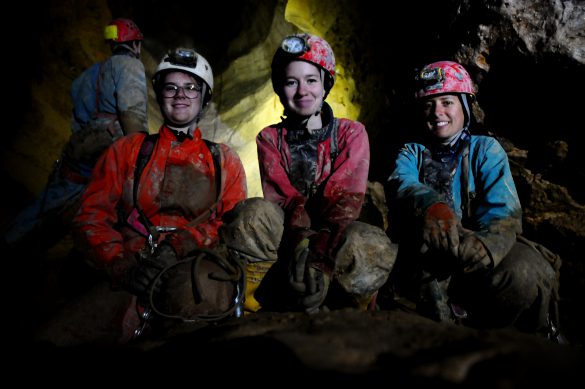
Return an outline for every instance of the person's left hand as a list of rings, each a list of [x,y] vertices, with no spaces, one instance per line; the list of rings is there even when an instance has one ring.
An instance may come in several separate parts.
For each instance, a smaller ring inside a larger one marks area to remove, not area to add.
[[[483,242],[473,233],[470,233],[463,236],[460,240],[458,250],[458,257],[462,264],[464,273],[470,273],[481,270],[491,269],[493,266],[492,260]]]

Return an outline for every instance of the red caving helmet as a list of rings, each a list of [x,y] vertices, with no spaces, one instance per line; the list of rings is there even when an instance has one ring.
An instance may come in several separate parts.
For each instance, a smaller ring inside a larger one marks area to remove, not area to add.
[[[121,43],[133,41],[141,41],[144,39],[142,34],[140,30],[136,24],[130,19],[119,18],[113,20],[105,27],[104,32],[104,37],[106,42],[110,42]]]

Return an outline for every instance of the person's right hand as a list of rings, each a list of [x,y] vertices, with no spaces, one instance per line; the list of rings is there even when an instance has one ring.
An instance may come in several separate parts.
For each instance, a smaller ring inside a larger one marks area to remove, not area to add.
[[[289,266],[289,282],[293,289],[294,290],[299,293],[305,293],[307,289],[305,282],[305,275],[307,268],[307,262],[309,259],[309,239],[305,238],[295,247],[293,257]]]
[[[470,273],[480,271],[484,271],[493,268],[493,262],[489,253],[482,241],[473,233],[469,232],[464,235],[461,239],[459,249],[459,259],[463,267],[463,271],[466,273]]]
[[[314,313],[318,312],[326,297],[329,285],[329,277],[326,273],[315,267],[311,266],[311,261],[312,257],[309,248],[309,239],[307,238],[299,243],[295,249],[293,257],[289,267],[289,282],[293,290],[297,292],[300,298],[300,304],[307,313]]]
[[[450,252],[455,258],[458,254],[459,238],[459,233],[458,228],[459,222],[454,212],[447,204],[439,202],[434,204],[427,209],[424,217],[423,228],[423,252],[429,249]]]
[[[164,267],[161,263],[153,259],[156,258],[142,258],[138,264],[128,270],[125,282],[125,288],[131,293],[137,296],[139,300],[145,303],[149,301],[150,293],[153,286],[152,285],[156,278]],[[154,293],[158,293],[160,289],[160,282],[156,285],[154,285]]]

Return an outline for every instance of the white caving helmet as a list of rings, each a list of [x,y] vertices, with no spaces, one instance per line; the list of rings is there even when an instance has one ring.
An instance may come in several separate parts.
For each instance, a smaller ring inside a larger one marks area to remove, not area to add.
[[[168,52],[163,58],[159,64],[155,73],[152,79],[153,87],[158,99],[162,85],[160,85],[161,76],[170,71],[183,71],[193,75],[197,78],[203,81],[202,90],[202,110],[211,100],[214,83],[212,69],[207,60],[193,49],[185,48],[177,48]]]

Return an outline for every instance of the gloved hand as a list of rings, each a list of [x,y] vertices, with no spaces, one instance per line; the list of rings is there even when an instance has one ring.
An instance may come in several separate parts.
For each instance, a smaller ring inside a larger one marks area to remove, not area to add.
[[[486,248],[480,239],[473,233],[468,233],[463,236],[459,244],[458,257],[463,266],[463,270],[465,273],[469,273],[481,270],[491,269],[493,266],[493,262]]]
[[[307,263],[309,255],[309,239],[306,238],[301,240],[294,250],[294,255],[290,264],[289,275],[289,282],[293,289],[294,290],[299,293],[306,293],[305,274],[307,267]]]
[[[329,287],[329,276],[324,272],[311,265],[312,257],[309,248],[309,238],[304,239],[296,246],[289,270],[289,282],[291,286],[300,296],[300,303],[307,313],[316,313],[324,301]]]
[[[301,300],[301,303],[307,313],[311,314],[318,313],[320,308],[324,302],[329,288],[330,278],[326,273],[314,267],[309,266],[305,275],[305,281],[307,288],[304,296]]]
[[[458,256],[459,236],[458,228],[459,222],[454,212],[447,204],[439,202],[434,204],[427,209],[424,217],[423,228],[423,249],[420,250],[424,253],[429,248],[441,251],[448,251],[454,256]]]
[[[162,268],[175,264],[178,260],[178,256],[173,246],[172,246],[165,241],[162,241],[157,247],[154,252],[153,257],[164,267]]]
[[[148,302],[153,282],[164,267],[152,257],[148,258],[142,258],[139,264],[129,269],[124,283],[125,288],[131,293],[137,296],[142,303]],[[158,293],[160,290],[160,284],[154,285],[154,293]]]
[[[138,260],[138,264],[128,270],[126,280],[126,289],[137,296],[144,302],[148,301],[153,283],[161,271],[162,271],[168,266],[177,262],[177,255],[171,246],[163,241],[155,250],[153,254],[142,254]],[[160,292],[160,282],[154,285],[154,294]]]

